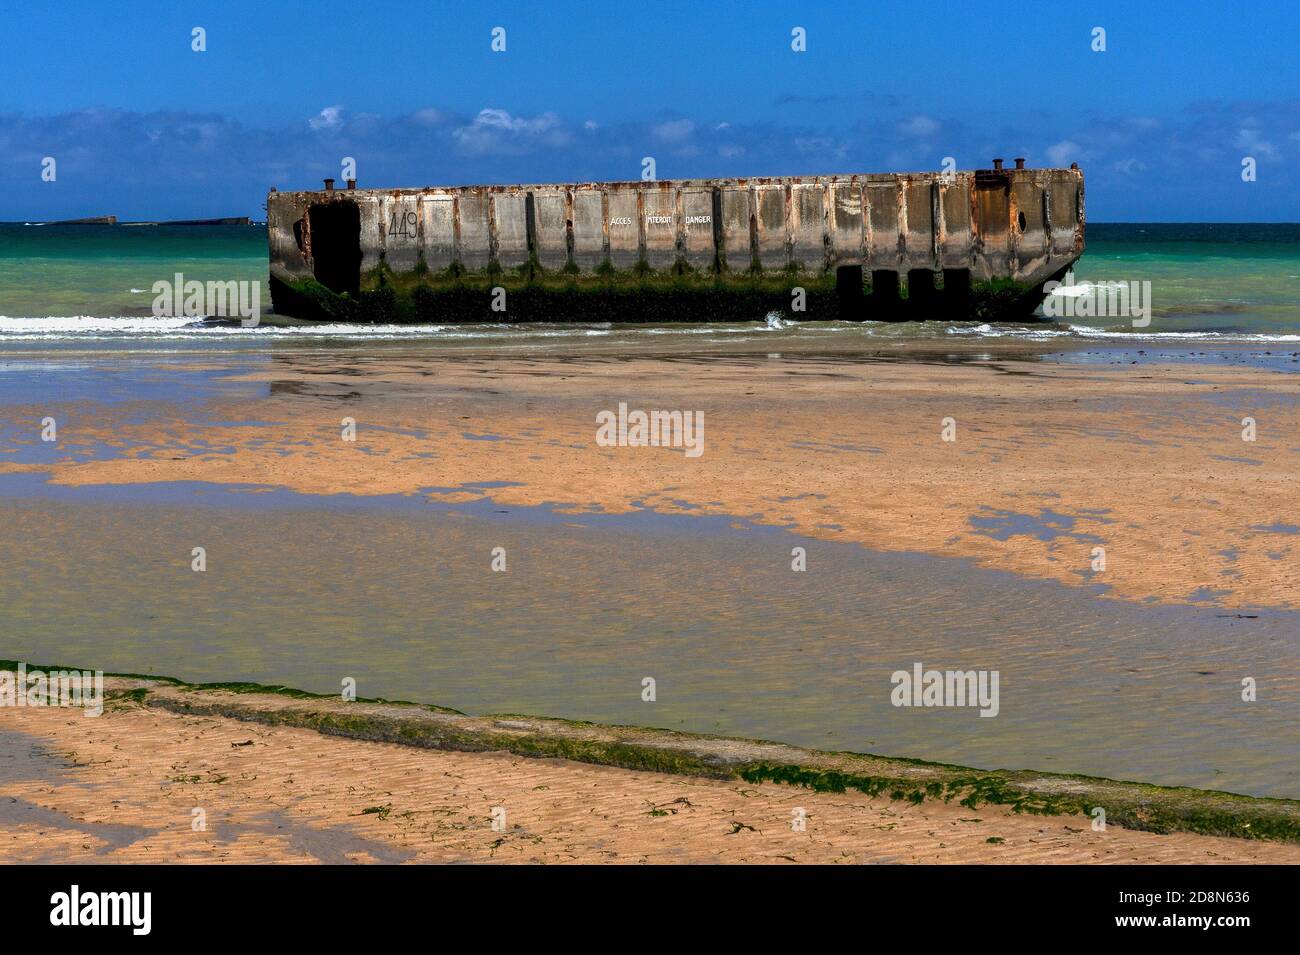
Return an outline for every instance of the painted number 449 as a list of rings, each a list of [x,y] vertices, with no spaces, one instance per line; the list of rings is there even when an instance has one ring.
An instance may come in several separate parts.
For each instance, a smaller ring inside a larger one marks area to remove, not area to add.
[[[414,237],[416,233],[417,214],[412,210],[401,214],[395,212],[391,214],[388,235],[393,236]]]

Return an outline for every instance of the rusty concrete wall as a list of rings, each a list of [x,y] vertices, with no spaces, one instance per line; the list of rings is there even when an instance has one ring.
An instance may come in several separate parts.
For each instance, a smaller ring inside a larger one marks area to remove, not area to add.
[[[817,276],[844,264],[905,275],[910,270],[969,269],[975,282],[1004,277],[1036,284],[1053,277],[1082,253],[1084,238],[1083,176],[1079,170],[990,169],[965,172],[770,178],[271,193],[267,200],[271,273],[289,281],[314,274],[309,209],[317,204],[351,202],[360,209],[362,272],[384,263],[397,274],[415,270],[421,259],[432,273],[456,264],[468,272],[522,266],[534,258],[543,269],[591,275],[606,265],[621,272],[643,265],[659,271],[682,265],[701,271],[746,272],[756,265],[765,271]]]

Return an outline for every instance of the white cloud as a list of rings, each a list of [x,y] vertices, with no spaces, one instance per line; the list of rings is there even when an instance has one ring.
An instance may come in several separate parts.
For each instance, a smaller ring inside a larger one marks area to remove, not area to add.
[[[428,107],[417,111],[411,115],[410,119],[418,125],[431,126],[436,126],[445,124],[449,118],[443,111],[432,107]]]
[[[695,125],[693,121],[686,119],[682,119],[657,125],[651,128],[653,135],[661,141],[669,144],[682,142],[691,136],[695,129]]]
[[[841,160],[847,155],[847,145],[836,141],[828,136],[811,136],[809,137],[794,137],[793,142],[794,147],[800,154],[816,156],[823,160]]]
[[[1249,155],[1259,158],[1272,160],[1280,157],[1277,149],[1270,141],[1263,139],[1255,129],[1240,129],[1237,134],[1235,144],[1237,148],[1243,150]]]
[[[505,110],[494,108],[483,108],[475,118],[471,128],[501,130],[513,132],[534,133],[544,132],[558,125],[560,120],[554,113],[546,113],[530,119],[522,116],[515,116]]]
[[[1046,156],[1051,166],[1056,167],[1064,166],[1072,162],[1081,160],[1083,150],[1081,146],[1073,141],[1066,139],[1058,142],[1048,147],[1045,151]]]
[[[916,115],[902,121],[898,125],[898,131],[907,136],[924,139],[932,137],[940,131],[940,124],[935,120],[925,115]]]
[[[558,116],[553,113],[546,113],[533,117],[516,116],[503,109],[484,107],[470,123],[456,128],[452,134],[462,148],[474,153],[501,152],[516,152],[537,143],[553,146],[562,145],[570,138]]]
[[[314,130],[332,130],[340,128],[343,124],[342,113],[344,108],[338,104],[322,109],[319,114],[308,121],[309,126]]]

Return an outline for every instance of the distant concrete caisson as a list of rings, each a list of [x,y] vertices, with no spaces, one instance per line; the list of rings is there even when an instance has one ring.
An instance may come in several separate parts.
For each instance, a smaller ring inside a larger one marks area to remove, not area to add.
[[[267,202],[271,290],[276,313],[304,319],[361,322],[689,321],[757,321],[774,310],[794,320],[1026,319],[1041,301],[1043,283],[1062,277],[1084,250],[1084,183],[1080,169],[1026,169],[1021,159],[1010,170],[994,159],[993,168],[961,172],[368,190],[336,189],[329,179],[322,191],[271,192]]]

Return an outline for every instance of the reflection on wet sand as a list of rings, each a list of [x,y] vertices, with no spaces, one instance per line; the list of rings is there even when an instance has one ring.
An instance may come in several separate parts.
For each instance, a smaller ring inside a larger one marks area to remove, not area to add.
[[[444,495],[469,504],[430,504],[409,497],[329,499],[184,486],[77,489],[77,503],[13,500],[5,509],[3,607],[11,654],[24,659],[85,661],[109,671],[160,673],[201,680],[281,682],[329,693],[351,676],[365,695],[433,701],[469,712],[521,712],[775,739],[814,747],[906,755],[985,767],[1031,767],[1275,795],[1300,795],[1293,738],[1300,663],[1292,640],[1300,614],[1272,611],[1246,619],[1192,607],[1143,607],[1097,598],[1094,592],[972,567],[965,561],[910,554],[884,554],[716,517],[582,514],[500,505],[495,489],[467,488]],[[890,674],[918,662],[943,668],[1000,670],[1002,708],[996,719],[981,719],[974,710],[906,710],[890,705]],[[1259,703],[1240,702],[1240,676],[1254,676],[1262,689]],[[808,572],[790,571],[794,546],[807,549]],[[206,549],[206,571],[190,569],[194,546]],[[640,696],[647,675],[658,683],[654,704]],[[490,571],[497,547],[506,560],[506,573]]]
[[[736,515],[822,539],[974,559],[983,566],[1069,583],[1102,585],[1114,597],[1175,603],[1193,601],[1211,589],[1221,606],[1300,606],[1292,539],[1258,529],[1285,519],[1293,503],[1290,487],[1300,430],[1296,376],[1236,367],[1168,365],[1097,367],[1049,361],[878,361],[841,356],[611,357],[509,359],[390,351],[374,358],[289,353],[208,362],[188,370],[145,367],[140,375],[169,380],[179,397],[196,378],[203,386],[189,398],[108,402],[61,400],[56,386],[41,399],[12,408],[0,470],[46,472],[60,486],[195,481],[285,487],[309,494],[419,494],[422,488],[509,481],[496,496],[503,504]],[[690,460],[678,449],[602,448],[595,441],[596,415],[622,402],[634,408],[702,410],[708,423],[707,454]],[[60,420],[59,445],[41,444],[31,424],[50,413]],[[1045,533],[1025,522],[1046,514],[1063,533]],[[1258,422],[1254,441],[1241,440],[1246,416]],[[344,419],[355,421],[356,441],[343,440]],[[1097,547],[1105,549],[1105,572],[1095,569]],[[943,441],[944,420],[952,420],[954,441]]]

